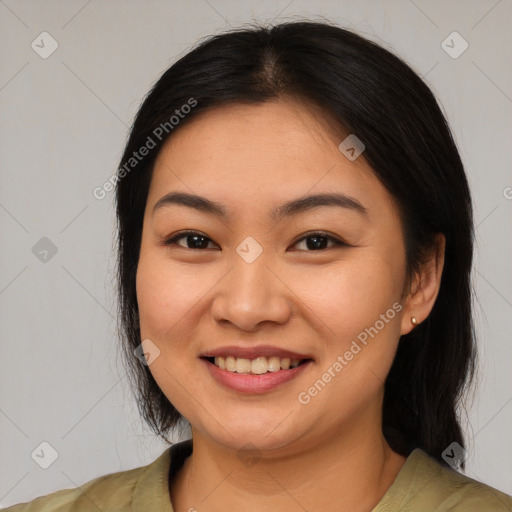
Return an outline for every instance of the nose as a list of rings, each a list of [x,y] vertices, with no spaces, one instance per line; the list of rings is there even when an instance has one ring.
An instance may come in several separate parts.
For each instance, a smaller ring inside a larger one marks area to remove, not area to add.
[[[230,323],[242,330],[249,331],[257,330],[265,322],[284,324],[289,320],[292,311],[291,300],[292,295],[274,268],[271,267],[262,255],[250,264],[237,255],[234,259],[234,264],[232,269],[218,285],[212,302],[211,313],[214,320],[220,323]]]

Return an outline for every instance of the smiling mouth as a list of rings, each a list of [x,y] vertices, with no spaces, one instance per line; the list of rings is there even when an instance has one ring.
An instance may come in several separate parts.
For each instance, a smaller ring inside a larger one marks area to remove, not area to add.
[[[273,372],[279,372],[293,369],[312,360],[312,359],[300,359],[281,358],[276,356],[266,357],[258,357],[253,359],[239,358],[232,356],[225,357],[219,356],[217,357],[201,357],[205,360],[223,370],[233,373],[255,375],[260,375]]]

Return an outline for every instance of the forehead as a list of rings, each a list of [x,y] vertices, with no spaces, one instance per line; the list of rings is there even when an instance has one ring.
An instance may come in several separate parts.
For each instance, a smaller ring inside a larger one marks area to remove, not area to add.
[[[166,142],[156,159],[147,206],[153,205],[161,196],[174,189],[211,197],[240,211],[263,204],[280,204],[283,200],[321,192],[341,192],[347,195],[360,198],[360,202],[372,204],[390,204],[390,197],[362,156],[351,162],[337,147],[346,136],[334,122],[313,106],[284,100],[279,100],[255,105],[237,104],[219,107],[200,114],[175,132]]]

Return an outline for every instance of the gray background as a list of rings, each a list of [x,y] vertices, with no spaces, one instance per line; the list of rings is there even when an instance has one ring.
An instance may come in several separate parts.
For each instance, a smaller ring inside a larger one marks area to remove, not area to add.
[[[63,488],[72,488],[98,476],[150,463],[166,446],[146,429],[139,418],[116,347],[112,192],[103,200],[94,199],[92,191],[115,172],[130,123],[144,94],[165,69],[203,36],[252,21],[291,20],[298,15],[318,19],[324,17],[355,30],[401,55],[433,88],[452,127],[473,189],[477,230],[477,251],[474,275],[477,294],[476,315],[481,357],[479,386],[467,410],[469,445],[467,474],[512,494],[512,406],[511,279],[511,119],[512,101],[511,34],[512,4],[511,0],[453,1],[400,0],[264,1],[185,0],[177,1],[0,1],[0,93],[1,115],[0,159],[1,165],[0,213],[1,236],[0,317],[1,352],[0,367],[0,505],[6,506]],[[455,30],[470,44],[467,50],[456,59],[447,54],[440,43]],[[37,37],[46,30],[58,43],[58,49],[45,60],[31,48],[32,40],[48,51],[51,41]],[[42,469],[30,456],[34,450],[49,461],[51,450],[39,443],[48,441],[59,456],[48,469]],[[47,237],[57,249],[56,254],[42,252],[48,245]]]

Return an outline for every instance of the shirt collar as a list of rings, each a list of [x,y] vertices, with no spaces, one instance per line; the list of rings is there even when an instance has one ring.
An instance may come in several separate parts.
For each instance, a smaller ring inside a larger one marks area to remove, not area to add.
[[[170,481],[182,466],[186,457],[192,453],[192,440],[190,439],[172,445],[168,448],[152,463],[145,468],[141,476],[136,483],[133,493],[132,511],[149,510],[153,512],[174,512],[171,501],[169,487]]]

